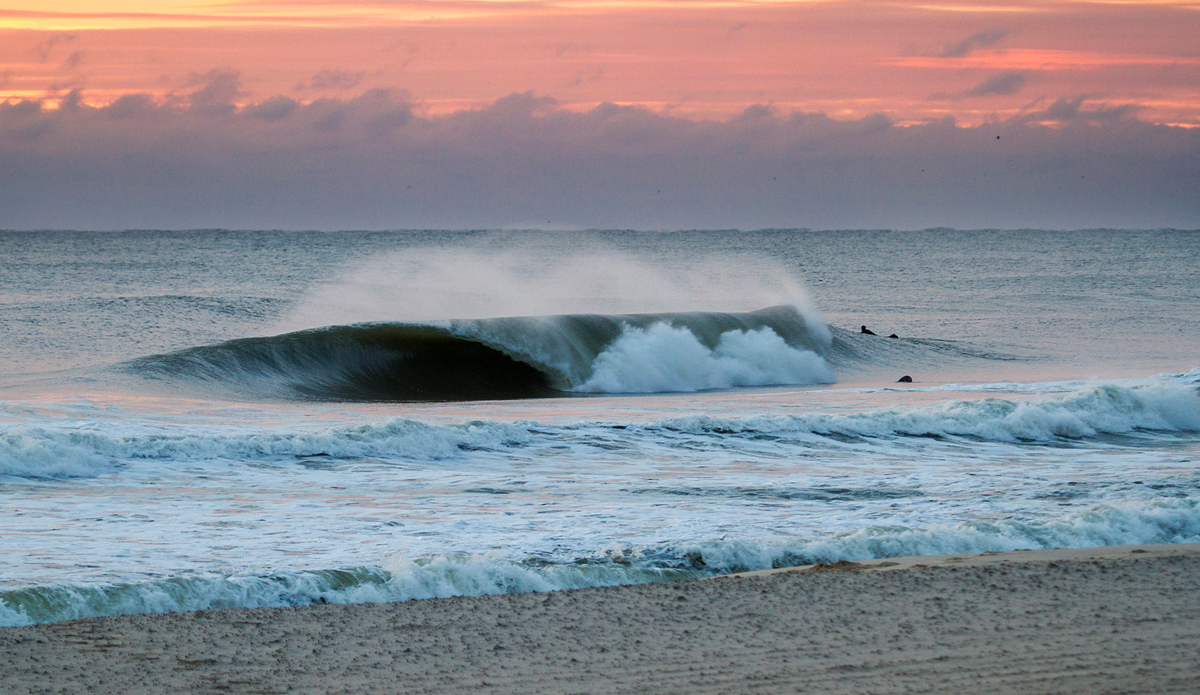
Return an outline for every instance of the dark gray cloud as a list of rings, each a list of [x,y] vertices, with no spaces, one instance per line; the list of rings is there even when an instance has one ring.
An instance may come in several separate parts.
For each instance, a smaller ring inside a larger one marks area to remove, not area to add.
[[[978,32],[956,43],[947,46],[939,56],[944,57],[964,57],[975,50],[992,46],[1008,35],[1009,30],[1005,28],[994,28]]]
[[[424,118],[404,92],[373,90],[349,99],[323,99],[304,104],[281,96],[238,109],[227,102],[239,88],[235,73],[218,71],[198,77],[193,95],[167,103],[131,94],[104,108],[87,107],[76,96],[70,109],[53,110],[30,101],[0,104],[0,228],[470,228],[518,226],[633,228],[706,228],[1143,227],[1200,227],[1200,130],[1150,125],[1137,119],[1135,106],[1109,106],[1083,96],[1060,100],[1006,122],[964,128],[951,120],[900,127],[882,115],[844,122],[819,114],[783,114],[760,105],[727,122],[697,121],[608,103],[584,113],[565,110],[547,96],[512,94],[482,109]]]
[[[300,103],[290,98],[283,96],[276,96],[259,103],[247,106],[243,111],[247,116],[271,122],[287,118],[300,107]]]
[[[213,69],[204,74],[193,73],[186,82],[188,87],[200,87],[189,95],[189,101],[193,109],[208,113],[222,113],[231,114],[237,109],[233,102],[244,94],[241,89],[241,78],[239,72],[231,69]]]

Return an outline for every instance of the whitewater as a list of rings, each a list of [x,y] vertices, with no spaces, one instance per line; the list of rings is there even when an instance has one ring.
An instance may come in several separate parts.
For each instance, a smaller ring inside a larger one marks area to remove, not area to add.
[[[1200,269],[1200,232],[1175,230],[839,232],[768,230],[755,232],[0,232],[0,626],[127,613],[410,599],[644,582],[847,559],[1027,548],[1200,541]]]

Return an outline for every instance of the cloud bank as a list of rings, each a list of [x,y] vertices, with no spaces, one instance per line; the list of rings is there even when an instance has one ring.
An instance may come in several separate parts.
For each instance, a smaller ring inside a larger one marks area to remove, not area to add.
[[[1200,227],[1200,130],[1146,124],[1136,119],[1136,107],[1099,105],[1084,97],[1048,102],[1011,120],[962,128],[952,120],[900,126],[881,115],[846,122],[814,113],[781,114],[759,105],[728,121],[697,121],[607,103],[583,113],[562,109],[551,99],[530,93],[509,95],[486,108],[427,118],[404,92],[373,90],[352,98],[301,103],[281,95],[239,109],[231,103],[239,92],[236,74],[220,70],[198,76],[194,93],[165,102],[130,94],[101,109],[86,106],[73,94],[55,111],[31,101],[0,104],[0,229],[228,228],[343,229],[546,227],[615,228],[919,228],[944,225],[962,228]]]

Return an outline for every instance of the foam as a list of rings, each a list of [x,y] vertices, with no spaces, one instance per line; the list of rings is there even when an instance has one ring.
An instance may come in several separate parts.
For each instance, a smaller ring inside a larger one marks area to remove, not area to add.
[[[387,602],[452,596],[547,591],[697,577],[833,561],[1047,548],[1200,542],[1200,505],[1188,498],[1102,505],[1078,514],[1033,524],[1014,521],[974,522],[925,528],[869,527],[820,538],[747,538],[635,548],[610,549],[593,557],[553,562],[536,558],[517,560],[497,553],[410,558],[400,555],[385,560],[382,567],[278,573],[267,576],[198,575],[130,584],[78,586],[43,586],[0,592],[0,626],[12,626],[96,616],[224,608],[311,605],[321,603]]]
[[[1200,507],[1194,499],[1174,499],[1108,504],[1058,519],[1037,523],[1004,520],[991,523],[976,521],[918,529],[899,527],[866,527],[824,538],[790,541],[699,543],[681,549],[716,574],[783,567],[816,562],[854,561],[881,558],[1055,548],[1073,548],[1121,545],[1200,542]]]
[[[834,379],[824,360],[816,353],[791,347],[769,327],[753,330],[733,330],[722,333],[716,346],[710,349],[701,343],[692,332],[685,328],[656,323],[646,328],[629,328],[593,361],[592,376],[575,390],[582,392],[627,393],[681,392],[744,386],[783,385],[831,383]]]
[[[1190,386],[1174,383],[1160,383],[1139,387],[1127,387],[1114,384],[1097,384],[1062,396],[1040,400],[1018,401],[995,398],[950,402],[934,407],[905,410],[889,409],[842,415],[813,414],[726,418],[698,415],[663,420],[658,425],[686,432],[741,432],[831,434],[866,437],[923,436],[969,436],[996,442],[1045,441],[1082,438],[1102,434],[1122,434],[1140,431],[1200,431],[1200,395]]]
[[[530,437],[528,429],[520,425],[492,422],[478,422],[448,426],[430,425],[399,417],[377,424],[354,425],[313,431],[239,430],[231,428],[181,434],[174,428],[161,428],[125,434],[75,428],[57,429],[45,427],[15,426],[0,434],[0,475],[47,478],[93,477],[109,471],[114,463],[137,460],[184,461],[224,460],[269,460],[321,456],[336,458],[383,457],[423,460],[440,460],[460,456],[465,449],[501,448]]]
[[[130,428],[111,432],[96,425],[72,424],[61,427],[10,425],[0,430],[0,475],[40,478],[94,477],[111,471],[113,465],[134,461],[291,460],[304,457],[405,459],[431,461],[460,458],[465,450],[507,451],[513,447],[556,443],[564,426],[531,422],[476,421],[459,425],[431,425],[400,417],[380,422],[308,431],[270,428]],[[1000,443],[1073,441],[1105,434],[1200,431],[1200,396],[1190,384],[1169,381],[1139,386],[1096,384],[1073,392],[1024,401],[995,398],[950,401],[938,406],[912,409],[884,409],[845,414],[766,415],[735,417],[692,415],[627,426],[636,430],[664,429],[691,434],[766,434],[797,437],[838,435],[879,440],[897,437],[968,437]],[[795,352],[793,363],[779,362],[797,379],[821,368],[818,356],[781,346],[766,331],[741,334],[709,351],[681,330],[662,325],[642,333],[647,339],[632,341],[629,361],[617,352],[602,366],[606,381],[594,388],[659,389],[667,383],[675,390],[710,387],[713,379],[772,377],[753,360],[771,353],[761,347]],[[564,425],[577,434],[599,426],[598,434],[610,432],[612,423],[581,422]],[[637,352],[646,349],[653,359]]]

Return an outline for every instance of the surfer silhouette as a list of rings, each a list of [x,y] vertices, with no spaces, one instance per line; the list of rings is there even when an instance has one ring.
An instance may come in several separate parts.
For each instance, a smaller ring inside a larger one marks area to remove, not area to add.
[[[865,325],[861,325],[861,334],[876,336],[874,335],[878,335],[869,329]],[[888,338],[897,339],[900,337],[894,333],[887,336]]]

